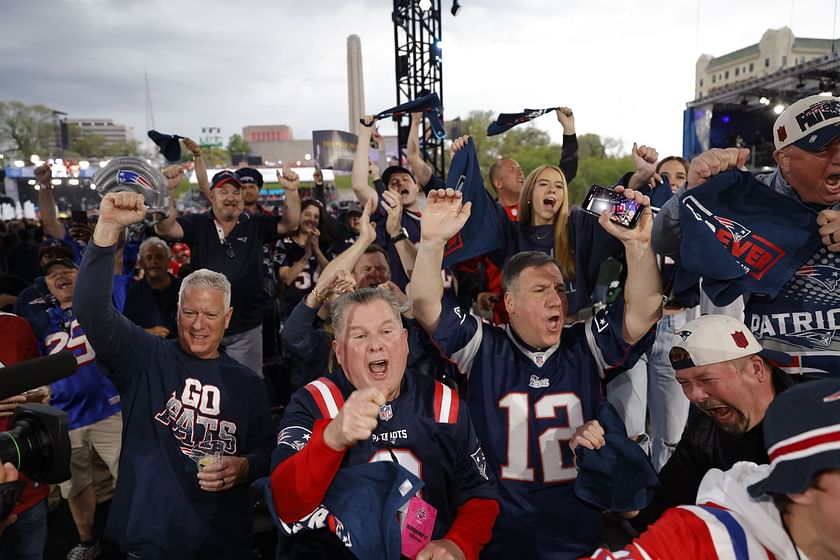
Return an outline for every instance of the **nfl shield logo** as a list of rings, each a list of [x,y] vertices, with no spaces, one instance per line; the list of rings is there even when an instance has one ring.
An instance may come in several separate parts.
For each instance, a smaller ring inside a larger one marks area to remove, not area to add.
[[[386,404],[379,409],[379,413],[378,415],[381,420],[385,421],[389,421],[393,416],[392,408],[390,404]]]
[[[730,334],[737,347],[741,348],[745,348],[749,345],[746,337],[742,331],[737,331]]]
[[[545,355],[541,353],[534,355],[534,361],[537,366],[540,367],[544,364],[545,359]]]

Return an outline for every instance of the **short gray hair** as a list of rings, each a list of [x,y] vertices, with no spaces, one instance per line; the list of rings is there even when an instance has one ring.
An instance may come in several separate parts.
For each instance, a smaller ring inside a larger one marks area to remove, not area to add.
[[[191,273],[183,279],[179,292],[179,307],[182,303],[184,294],[187,289],[214,289],[222,291],[224,296],[224,307],[226,311],[230,307],[231,291],[231,285],[229,281],[223,274],[206,269],[200,269]]]
[[[171,258],[172,254],[169,246],[164,240],[159,237],[152,236],[148,238],[143,241],[139,247],[138,255],[142,256],[145,250],[150,247],[160,247],[164,249],[166,253],[168,258]]]
[[[383,288],[377,287],[378,288],[369,287],[360,289],[337,297],[331,304],[331,320],[335,334],[336,339],[340,338],[343,334],[345,316],[348,309],[357,305],[364,305],[379,300],[386,302],[391,308],[398,323],[401,323],[400,305],[394,295],[390,292]]]

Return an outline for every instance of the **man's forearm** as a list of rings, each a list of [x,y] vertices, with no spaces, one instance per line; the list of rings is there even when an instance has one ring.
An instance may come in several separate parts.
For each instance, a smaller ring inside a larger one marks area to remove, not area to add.
[[[377,196],[375,190],[368,185],[368,165],[369,145],[372,133],[372,127],[363,127],[358,137],[356,151],[352,168],[351,183],[354,193],[359,201],[364,205],[369,198]]]
[[[300,195],[298,189],[286,190],[285,201],[285,208],[278,232],[282,234],[291,232],[298,228],[300,218]]]
[[[436,329],[442,306],[443,287],[441,269],[445,243],[440,241],[421,240],[418,249],[411,286],[412,310],[416,319],[427,332],[431,333]]]
[[[210,201],[210,185],[205,161],[203,156],[200,152],[198,155],[194,154],[194,169],[200,190],[205,197]]]
[[[39,207],[43,232],[50,237],[58,239],[63,239],[65,234],[64,228],[58,219],[55,206],[55,202],[51,185],[41,185],[38,194]]]
[[[624,337],[625,341],[632,344],[641,339],[662,315],[662,290],[660,273],[655,254],[648,243],[633,243],[625,244],[625,254],[627,266],[627,277],[624,289],[625,304],[624,327]]]

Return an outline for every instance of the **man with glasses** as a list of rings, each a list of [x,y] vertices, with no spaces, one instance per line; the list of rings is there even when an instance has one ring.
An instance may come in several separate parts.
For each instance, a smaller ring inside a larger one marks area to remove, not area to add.
[[[232,306],[234,312],[222,343],[229,355],[262,376],[263,353],[262,338],[263,308],[265,297],[262,287],[263,275],[263,244],[274,241],[297,227],[300,213],[299,179],[296,173],[287,168],[278,173],[278,181],[286,191],[286,207],[282,220],[278,217],[243,212],[242,184],[237,174],[224,170],[212,177],[209,193],[211,212],[177,217],[172,207],[168,218],[156,225],[156,232],[166,238],[186,242],[191,248],[191,263],[194,270],[204,268],[224,274],[232,284]]]

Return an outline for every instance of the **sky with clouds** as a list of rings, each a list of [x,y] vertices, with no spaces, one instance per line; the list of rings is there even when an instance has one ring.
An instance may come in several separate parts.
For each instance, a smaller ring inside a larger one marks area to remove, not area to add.
[[[5,0],[2,10],[3,31],[0,35],[0,99],[44,104],[75,118],[110,118],[133,127],[139,140],[146,129],[144,67],[148,72],[156,127],[162,131],[198,137],[202,126],[219,126],[226,137],[247,125],[288,124],[297,138],[309,138],[311,129],[347,128],[346,39],[351,33],[361,37],[367,111],[373,113],[395,104],[392,2],[387,0],[91,0]],[[578,134],[589,132],[620,138],[628,148],[634,140],[656,146],[662,154],[681,153],[682,111],[694,95],[695,62],[700,54],[720,55],[757,42],[766,28],[790,27],[796,37],[836,37],[837,0],[463,0],[459,16],[449,15],[450,0],[443,0],[444,117],[466,116],[470,110],[518,111],[526,107],[569,105],[575,110]],[[559,140],[560,125],[549,115],[537,122]]]

